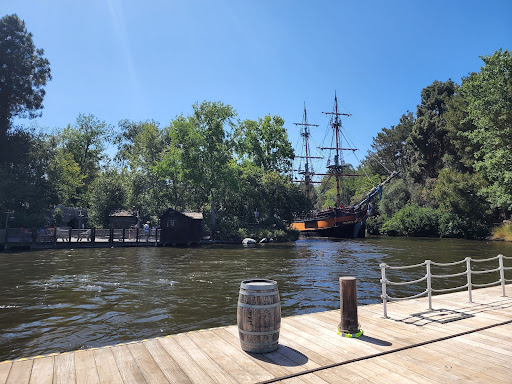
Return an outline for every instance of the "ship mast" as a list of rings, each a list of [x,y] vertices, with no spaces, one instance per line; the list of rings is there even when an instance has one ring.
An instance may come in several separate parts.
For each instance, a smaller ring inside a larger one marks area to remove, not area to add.
[[[304,104],[304,114],[302,123],[293,123],[296,125],[302,127],[301,132],[301,136],[303,137],[303,141],[305,150],[305,156],[296,156],[300,158],[305,158],[305,165],[304,169],[298,170],[298,174],[304,175],[304,179],[306,192],[306,196],[309,200],[310,196],[310,185],[313,183],[312,178],[313,174],[313,170],[309,163],[309,159],[318,158],[321,157],[310,156],[310,152],[309,141],[310,134],[309,127],[313,126],[318,128],[318,125],[314,124],[309,124],[307,121],[307,115],[305,103]]]
[[[342,125],[341,121],[340,116],[351,116],[350,114],[342,113],[338,113],[338,106],[336,92],[335,93],[335,103],[333,112],[323,112],[324,114],[331,115],[331,126],[335,133],[335,148],[321,148],[324,149],[331,149],[335,150],[334,165],[329,165],[328,167],[336,179],[336,205],[338,208],[341,204],[340,179],[343,173],[344,161],[340,161],[340,151],[345,150],[356,150],[351,148],[341,148],[340,141],[340,130]]]

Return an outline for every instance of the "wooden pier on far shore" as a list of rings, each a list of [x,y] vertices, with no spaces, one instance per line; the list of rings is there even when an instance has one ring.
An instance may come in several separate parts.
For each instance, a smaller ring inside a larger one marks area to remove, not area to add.
[[[388,304],[388,319],[383,319],[382,304],[359,306],[359,321],[365,335],[357,339],[337,335],[337,326],[340,322],[340,311],[336,310],[282,318],[279,348],[275,352],[259,355],[245,353],[240,349],[237,325],[190,332],[94,349],[27,358],[0,363],[0,384],[49,383],[223,383],[352,383],[512,383],[512,285],[506,285],[507,297],[503,297],[501,286],[473,290],[473,303],[469,303],[467,291],[433,296],[433,311],[428,311],[427,298],[409,300]]]

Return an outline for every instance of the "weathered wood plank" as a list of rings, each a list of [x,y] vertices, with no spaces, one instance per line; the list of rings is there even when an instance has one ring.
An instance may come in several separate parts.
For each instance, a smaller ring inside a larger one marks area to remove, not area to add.
[[[279,377],[288,375],[293,372],[291,372],[283,366],[276,364],[275,361],[270,359],[267,354],[263,354],[253,359],[254,362],[276,377]],[[240,343],[238,337],[234,333],[229,331],[231,327],[215,329],[214,328],[214,332],[224,340],[231,344],[235,348],[240,348]]]
[[[74,358],[75,354],[74,352],[70,353],[66,353],[54,356],[54,377],[53,382],[56,384],[71,384],[75,383],[76,379],[75,374],[75,362]]]
[[[96,364],[94,355],[94,351],[90,350],[83,351],[79,351],[75,352],[76,379],[76,384],[99,384],[100,382],[96,367]]]
[[[209,332],[194,332],[187,335],[195,344],[200,345],[204,352],[224,370],[229,374],[237,381],[243,383],[250,383],[260,381],[250,372],[244,368],[245,358],[241,361],[238,359],[234,359],[233,356],[227,355],[217,346],[222,343],[212,344],[209,339],[204,335]]]
[[[254,382],[268,380],[275,376],[256,363],[251,355],[243,351],[240,346],[235,347],[220,337],[213,331],[208,331],[206,332],[198,332],[197,334],[204,340],[210,343],[211,346],[217,349],[231,359],[236,362],[254,378]],[[193,334],[190,335],[192,338]]]
[[[9,375],[6,382],[8,384],[28,384],[30,379],[33,362],[32,358],[28,360],[17,361],[13,362],[12,366],[10,370]]]
[[[145,379],[148,384],[168,384],[169,382],[164,374],[155,361],[152,356],[146,348],[143,343],[139,342],[137,343],[128,344],[128,348],[137,364]]]
[[[4,363],[0,363],[0,384],[5,384],[9,375],[9,373],[13,363],[11,362],[2,362]]]
[[[120,373],[114,356],[112,352],[112,347],[106,347],[100,349],[94,350],[94,355],[98,376],[102,384],[106,383],[111,384],[117,384],[124,383]]]
[[[138,366],[130,351],[126,345],[117,345],[111,349],[123,381],[123,383],[145,384],[146,382],[144,376]]]
[[[144,341],[145,346],[154,359],[157,364],[164,374],[169,382],[173,384],[188,384],[193,383],[186,374],[180,367],[159,342],[158,340],[150,340],[148,341]]]
[[[158,340],[164,348],[186,374],[192,383],[197,383],[201,384],[206,383],[216,383],[194,360],[176,341],[175,336],[163,338]]]
[[[477,352],[474,356],[470,356],[471,350],[464,350],[456,347],[454,343],[450,341],[434,343],[428,346],[429,351],[436,352],[441,355],[452,365],[471,366],[472,369],[483,372],[488,376],[494,379],[503,381],[508,379],[512,380],[511,373],[512,373],[510,369],[503,369],[503,367],[496,364],[499,361],[491,361],[493,362],[486,361],[482,354]],[[487,368],[492,367],[492,370]]]
[[[34,359],[34,363],[32,367],[32,371],[30,380],[30,384],[52,384],[53,380],[54,372],[54,359],[53,355],[48,357]]]
[[[235,384],[236,380],[228,373],[224,371],[221,367],[204,352],[202,350],[199,345],[195,344],[186,334],[179,334],[172,338],[191,356],[191,357],[203,370],[207,371],[209,376],[215,381],[219,383],[231,383]]]

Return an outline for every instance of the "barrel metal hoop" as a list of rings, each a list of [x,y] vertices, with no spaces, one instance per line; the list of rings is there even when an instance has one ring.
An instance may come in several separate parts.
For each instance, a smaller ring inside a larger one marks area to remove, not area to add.
[[[260,348],[269,347],[278,344],[278,342],[277,340],[267,343],[255,343],[249,342],[242,340],[240,340],[242,345],[244,346],[248,346]]]
[[[275,330],[261,332],[251,331],[241,330],[243,329],[238,328],[239,332],[243,334],[257,336],[264,336],[272,334],[279,333],[280,331],[280,327]]]
[[[244,295],[245,296],[270,296],[274,295],[279,294],[279,291],[277,290],[273,291],[261,292],[253,292],[242,289],[240,289],[240,293]]]
[[[280,302],[274,303],[275,304],[261,305],[246,304],[244,303],[238,302],[238,307],[247,308],[259,309],[272,308],[278,307],[280,306]]]

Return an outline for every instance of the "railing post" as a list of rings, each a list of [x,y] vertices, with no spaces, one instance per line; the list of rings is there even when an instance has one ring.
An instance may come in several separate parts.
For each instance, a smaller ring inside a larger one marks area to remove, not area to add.
[[[126,242],[125,241],[125,228],[123,228],[122,231],[122,243]]]
[[[426,265],[426,269],[427,285],[428,302],[429,306],[429,310],[432,310],[432,296],[431,277],[431,260],[427,260],[425,261]]]
[[[387,298],[386,281],[387,283],[385,270],[386,268],[386,264],[381,262],[380,266],[381,270],[382,296],[383,304],[384,318],[388,318],[387,311]]]
[[[505,285],[504,263],[502,253],[498,255],[499,260],[500,276],[500,280],[502,288],[503,295],[501,296],[505,297],[506,296]]]
[[[136,243],[138,246],[139,242],[139,228],[136,228]]]
[[[470,257],[466,257],[466,261],[467,273],[467,279],[469,298],[469,302],[472,303],[472,291],[471,272],[471,259]]]
[[[72,237],[72,228],[69,229],[68,239],[68,243],[71,243]]]

